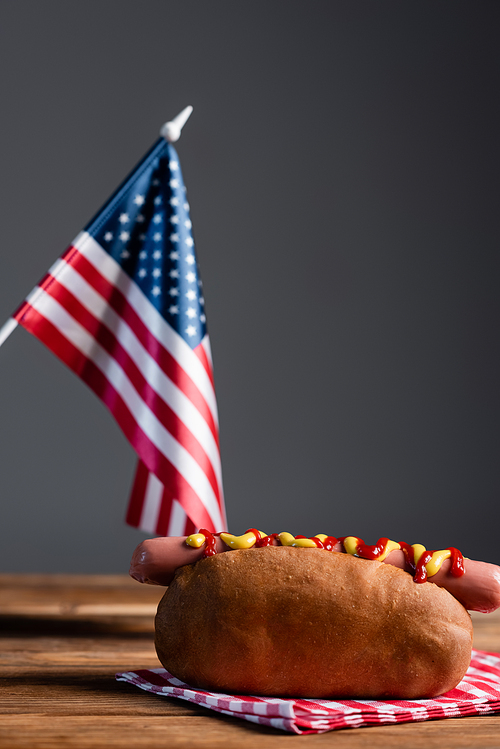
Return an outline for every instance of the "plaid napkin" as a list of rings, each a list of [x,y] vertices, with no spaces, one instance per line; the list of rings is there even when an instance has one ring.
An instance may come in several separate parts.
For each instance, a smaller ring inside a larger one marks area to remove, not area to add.
[[[161,668],[116,674],[117,680],[128,682],[155,694],[183,699],[195,703],[224,714],[299,734],[308,733],[319,733],[341,728],[387,724],[500,712],[500,654],[473,650],[471,664],[464,678],[456,688],[437,698],[407,701],[403,700],[342,700],[288,699],[221,694],[193,688],[177,679]]]

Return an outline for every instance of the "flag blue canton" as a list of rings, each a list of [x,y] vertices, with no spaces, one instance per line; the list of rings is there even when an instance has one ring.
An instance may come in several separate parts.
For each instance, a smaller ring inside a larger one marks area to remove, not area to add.
[[[197,347],[206,334],[206,321],[202,289],[191,226],[189,205],[177,154],[172,145],[161,138],[85,229],[134,281],[166,320],[192,348]]]

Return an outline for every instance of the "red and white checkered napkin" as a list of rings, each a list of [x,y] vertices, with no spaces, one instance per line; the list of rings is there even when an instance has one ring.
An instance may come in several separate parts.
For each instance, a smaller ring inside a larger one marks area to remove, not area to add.
[[[180,681],[161,668],[116,674],[117,680],[129,682],[151,693],[187,700],[224,714],[295,733],[319,733],[340,728],[387,724],[500,712],[500,654],[473,650],[471,664],[464,678],[456,688],[437,698],[408,701],[286,699],[222,694],[193,688]]]

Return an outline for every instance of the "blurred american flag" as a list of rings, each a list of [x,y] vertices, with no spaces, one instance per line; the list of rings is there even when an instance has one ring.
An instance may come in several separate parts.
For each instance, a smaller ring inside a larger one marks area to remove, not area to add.
[[[127,522],[147,532],[162,535],[184,535],[202,526],[216,532],[226,527],[221,471],[217,410],[202,287],[191,228],[190,211],[177,153],[171,144],[161,137],[16,311],[15,320],[44,343],[84,381],[108,407],[139,456],[139,460],[127,514]]]

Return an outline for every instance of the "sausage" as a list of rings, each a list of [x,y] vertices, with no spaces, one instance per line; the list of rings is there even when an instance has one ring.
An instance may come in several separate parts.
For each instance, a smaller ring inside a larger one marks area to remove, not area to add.
[[[148,539],[139,544],[133,554],[129,574],[136,580],[140,582],[154,585],[167,586],[171,583],[178,568],[195,562],[204,557],[204,548],[197,549],[188,546],[185,542],[187,537],[163,537]],[[217,552],[221,553],[229,549],[217,536],[216,541]]]
[[[468,559],[464,559],[465,574],[459,577],[453,576],[450,572],[451,560],[447,558],[435,575],[429,577],[428,581],[446,589],[467,609],[484,613],[490,613],[500,607],[500,567],[493,564]],[[384,561],[402,569],[406,569],[404,554],[401,550],[390,552]]]
[[[450,573],[451,561],[446,559],[440,569],[429,581],[447,590],[468,610],[490,613],[500,607],[500,567],[490,563],[464,559],[465,573],[462,577],[455,577]],[[130,575],[139,582],[156,585],[167,586],[171,583],[178,568],[194,563],[204,556],[204,548],[196,549],[186,545],[185,537],[164,537],[145,540],[135,549],[131,562]],[[403,551],[397,550],[390,553],[383,562],[403,569],[407,568]],[[230,550],[220,539],[216,537],[217,553],[225,552]],[[344,549],[339,541],[332,550],[340,552]]]

